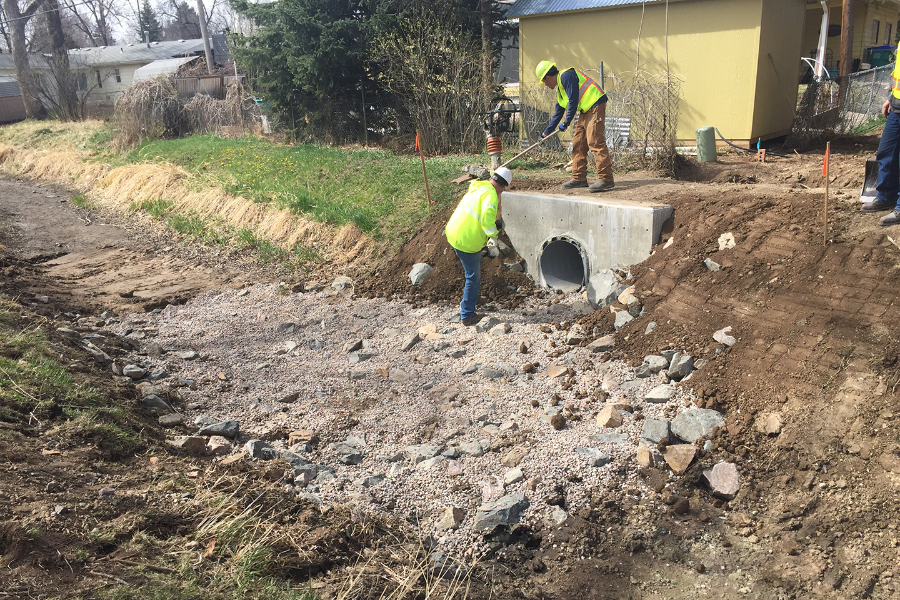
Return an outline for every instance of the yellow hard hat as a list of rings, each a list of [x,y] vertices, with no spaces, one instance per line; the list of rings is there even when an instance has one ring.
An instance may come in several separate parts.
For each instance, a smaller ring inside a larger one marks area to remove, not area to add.
[[[556,66],[554,62],[550,61],[542,61],[537,65],[535,73],[539,82],[546,76],[550,69]]]

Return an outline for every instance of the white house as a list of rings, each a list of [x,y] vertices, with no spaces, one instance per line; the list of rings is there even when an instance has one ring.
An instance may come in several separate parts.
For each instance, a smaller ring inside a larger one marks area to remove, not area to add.
[[[86,96],[91,105],[112,105],[118,96],[134,82],[136,71],[158,61],[165,61],[145,70],[159,74],[174,72],[173,67],[177,69],[178,61],[173,62],[168,59],[196,57],[204,55],[203,39],[128,44],[74,49],[69,51],[70,66],[77,74],[78,89],[82,99]],[[214,64],[225,64],[230,58],[224,35],[211,35],[210,41]],[[11,54],[0,52],[0,77],[15,77],[15,68]],[[41,54],[29,54],[29,63],[32,69],[47,69],[47,57]]]
[[[170,41],[75,49],[69,52],[71,68],[78,72],[78,89],[81,94],[90,94],[90,104],[112,105],[122,92],[135,82],[135,72],[142,68],[158,61],[167,61],[159,64],[160,69],[151,68],[150,70],[168,73],[163,67],[178,66],[177,62],[168,59],[196,57],[204,55],[203,39],[188,40]],[[210,38],[214,63],[223,64],[230,58],[224,35],[215,35]]]

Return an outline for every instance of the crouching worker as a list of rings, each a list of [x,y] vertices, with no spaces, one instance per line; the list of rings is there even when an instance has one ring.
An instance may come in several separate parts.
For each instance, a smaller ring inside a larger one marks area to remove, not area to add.
[[[468,191],[463,197],[446,225],[445,234],[449,243],[454,249],[462,264],[465,276],[465,285],[458,318],[465,326],[472,326],[479,322],[483,315],[476,314],[475,310],[481,283],[481,272],[482,250],[489,238],[497,236],[502,223],[500,219],[500,198],[503,191],[510,183],[512,176],[511,170],[500,166],[488,181],[475,181],[470,184]]]

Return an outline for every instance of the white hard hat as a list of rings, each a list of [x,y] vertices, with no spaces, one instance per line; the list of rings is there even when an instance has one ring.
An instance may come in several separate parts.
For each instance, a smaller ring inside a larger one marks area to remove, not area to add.
[[[493,174],[492,178],[498,181],[501,185],[508,186],[512,181],[512,173],[508,168],[504,167],[499,167]]]

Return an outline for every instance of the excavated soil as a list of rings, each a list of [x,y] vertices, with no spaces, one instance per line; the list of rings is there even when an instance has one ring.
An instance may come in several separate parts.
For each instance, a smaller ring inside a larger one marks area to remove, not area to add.
[[[446,223],[453,211],[449,209],[432,215],[397,255],[392,256],[381,264],[367,280],[357,284],[356,292],[369,297],[397,297],[406,299],[416,306],[422,303],[455,304],[461,300],[464,282],[462,265],[443,234]],[[482,263],[482,284],[480,294],[484,302],[509,308],[521,305],[523,299],[533,292],[533,284],[522,272],[510,270],[506,265],[520,262],[521,258],[513,251],[507,255],[494,258],[485,256]],[[413,286],[409,276],[410,270],[416,263],[428,263],[434,270],[419,286]],[[503,233],[499,238],[507,245],[511,245],[508,238]]]

